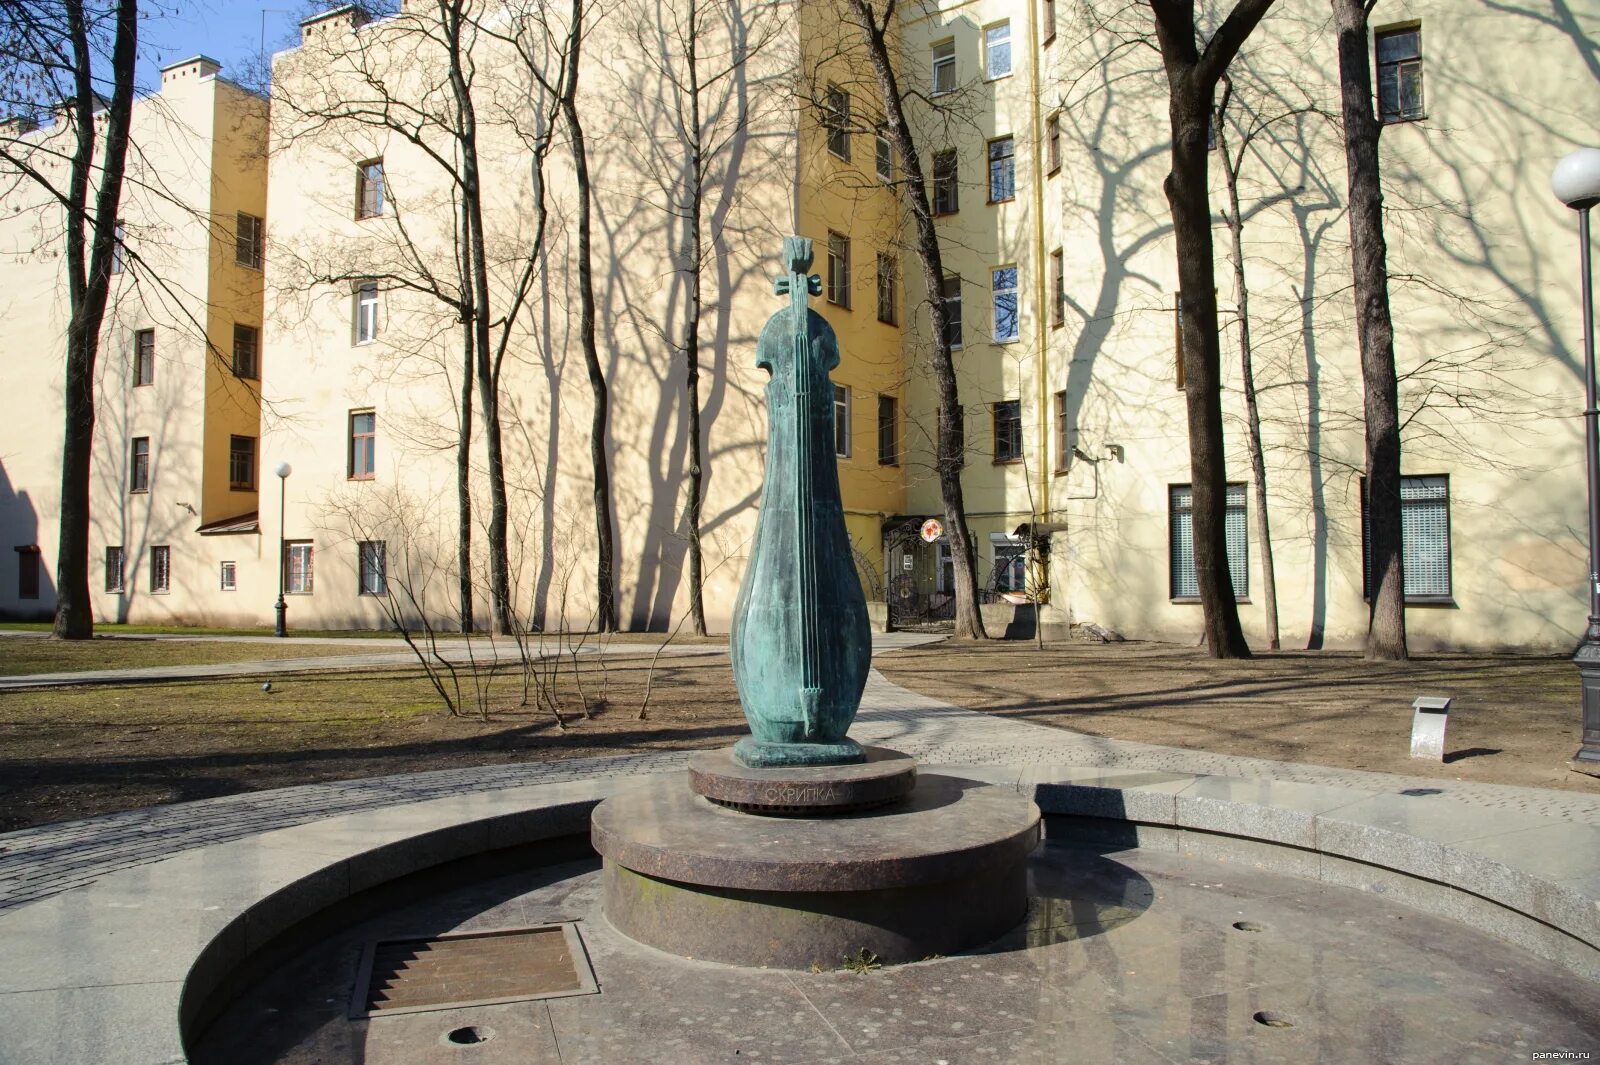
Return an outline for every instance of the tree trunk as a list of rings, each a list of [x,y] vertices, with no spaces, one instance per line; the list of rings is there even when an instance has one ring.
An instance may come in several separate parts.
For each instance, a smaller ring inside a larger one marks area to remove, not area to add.
[[[1331,0],[1337,28],[1341,96],[1347,163],[1351,256],[1362,369],[1365,424],[1365,516],[1370,601],[1367,659],[1392,661],[1408,659],[1405,625],[1401,508],[1401,442],[1393,332],[1389,300],[1380,179],[1379,138],[1381,127],[1373,112],[1366,0]]]
[[[1232,256],[1237,299],[1242,385],[1245,402],[1248,450],[1251,463],[1268,649],[1280,650],[1279,616],[1276,594],[1275,567],[1271,542],[1265,460],[1261,437],[1259,410],[1254,380],[1249,311],[1249,291],[1245,274],[1243,240],[1243,222],[1238,193],[1239,164],[1230,154],[1224,123],[1227,95],[1226,89],[1223,102],[1217,109],[1214,126],[1218,154],[1223,163],[1229,201],[1228,223],[1232,241]]]
[[[688,254],[690,290],[684,341],[686,406],[689,458],[687,502],[690,612],[695,635],[708,635],[703,602],[703,559],[701,539],[701,516],[703,497],[702,439],[699,387],[699,329],[702,312],[702,285],[703,241],[702,230],[704,166],[700,105],[700,88],[697,64],[698,1],[689,0],[686,46],[689,105],[690,169],[691,173]]]
[[[472,511],[470,467],[473,403],[475,349],[470,324],[465,322],[462,327],[464,348],[462,369],[463,375],[459,400],[459,416],[460,433],[457,448],[458,540],[458,602],[459,628],[462,633],[471,633],[474,629],[474,597],[472,563]]]
[[[113,85],[89,241],[86,248],[85,229],[91,222],[87,209],[96,146],[96,98],[89,33],[82,0],[68,0],[67,9],[75,86],[74,115],[76,143],[71,165],[66,224],[67,260],[71,314],[67,332],[61,495],[57,563],[57,605],[52,635],[65,639],[90,639],[93,634],[93,612],[89,589],[90,491],[95,412],[94,382],[100,332],[109,295],[112,261],[131,122],[137,39],[137,0],[120,0],[117,7],[111,76]]]
[[[887,124],[894,138],[904,173],[904,198],[915,221],[916,247],[923,270],[933,344],[933,366],[938,395],[937,465],[943,506],[945,533],[950,542],[955,588],[955,636],[979,639],[987,637],[977,600],[976,547],[967,524],[961,475],[964,441],[963,416],[944,306],[942,254],[920,158],[907,120],[887,41],[887,29],[895,17],[895,0],[888,0],[880,22],[869,0],[847,0],[862,32],[885,105]]]
[[[591,432],[597,564],[596,591],[597,602],[596,627],[599,632],[619,631],[615,596],[613,522],[607,441],[609,394],[596,344],[596,318],[592,264],[591,207],[592,195],[584,137],[576,105],[582,36],[582,0],[573,0],[568,74],[560,102],[571,142],[578,199],[577,249],[580,303],[580,337],[593,397]]]

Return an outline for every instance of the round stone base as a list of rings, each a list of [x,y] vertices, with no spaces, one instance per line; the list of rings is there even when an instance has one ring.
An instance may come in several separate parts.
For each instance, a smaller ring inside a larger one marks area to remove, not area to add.
[[[657,782],[606,800],[593,813],[591,836],[604,859],[603,910],[613,927],[640,942],[678,955],[738,965],[801,969],[836,968],[864,949],[888,964],[959,952],[992,940],[1024,918],[1027,907],[1025,859],[1039,841],[1039,810],[1015,791],[960,778],[925,773],[905,801],[869,813],[825,818],[758,817],[716,805],[674,781]]]
[[[869,809],[902,799],[913,790],[917,778],[914,758],[886,748],[869,747],[865,749],[866,761],[858,764],[808,767],[752,768],[743,765],[731,750],[725,749],[693,756],[688,766],[692,791],[722,806],[751,813],[784,816],[825,816]]]

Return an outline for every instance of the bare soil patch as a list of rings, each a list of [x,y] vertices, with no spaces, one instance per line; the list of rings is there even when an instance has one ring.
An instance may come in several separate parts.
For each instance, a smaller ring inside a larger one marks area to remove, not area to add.
[[[356,673],[272,675],[272,693],[261,692],[262,676],[166,685],[82,688],[0,693],[0,831],[126,809],[314,782],[472,766],[726,745],[747,731],[726,655],[663,656],[656,665],[647,719],[637,720],[651,656],[613,655],[582,660],[576,679],[569,661],[554,689],[566,724],[559,727],[550,709],[523,705],[518,669],[503,668],[493,677],[488,718],[448,715],[420,670],[409,668]]]
[[[1141,642],[1036,646],[1017,642],[946,642],[882,657],[874,663],[887,678],[907,688],[971,709],[1102,737],[1317,765],[1517,785],[1600,792],[1600,779],[1569,771],[1566,764],[1580,744],[1580,682],[1574,665],[1562,656],[1428,655],[1400,664],[1368,663],[1355,653],[1274,651],[1243,662],[1211,660],[1202,649]],[[1411,702],[1420,694],[1453,696],[1443,764],[1410,759]]]

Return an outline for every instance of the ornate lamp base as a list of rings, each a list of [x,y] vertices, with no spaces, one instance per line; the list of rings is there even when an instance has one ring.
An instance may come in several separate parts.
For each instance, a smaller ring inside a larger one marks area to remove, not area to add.
[[[866,751],[860,744],[846,737],[841,742],[830,744],[808,743],[774,743],[758,741],[752,737],[745,737],[734,744],[733,753],[736,762],[749,768],[843,765],[856,764],[866,761]]]

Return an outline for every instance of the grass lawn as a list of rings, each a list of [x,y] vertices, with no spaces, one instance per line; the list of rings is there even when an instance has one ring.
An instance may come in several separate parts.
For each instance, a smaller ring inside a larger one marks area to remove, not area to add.
[[[1429,655],[1401,664],[1370,664],[1353,652],[1265,652],[1247,661],[1216,661],[1197,648],[1142,642],[1037,646],[1020,642],[957,643],[953,641],[883,657],[875,663],[890,681],[964,707],[1099,736],[1229,754],[1348,768],[1600,793],[1600,779],[1569,771],[1566,764],[1580,744],[1581,697],[1577,670],[1565,656]],[[1452,696],[1444,764],[1410,759],[1411,702],[1424,693]]]
[[[69,641],[23,638],[0,638],[0,676],[159,666],[241,662],[368,653],[384,653],[383,649],[309,644],[224,643],[195,640],[143,640],[135,638],[97,638],[91,641]],[[406,651],[404,644],[397,641],[394,651]]]
[[[448,714],[417,668],[358,673],[274,675],[271,694],[260,692],[260,677],[177,684],[0,692],[0,830],[143,806],[305,783],[476,765],[727,745],[747,731],[725,654],[659,659],[646,721],[636,719],[651,658],[644,654],[583,660],[580,675],[585,699],[580,701],[569,658],[554,689],[566,721],[561,728],[548,708],[522,707],[518,670],[505,669],[492,680],[489,719]]]

